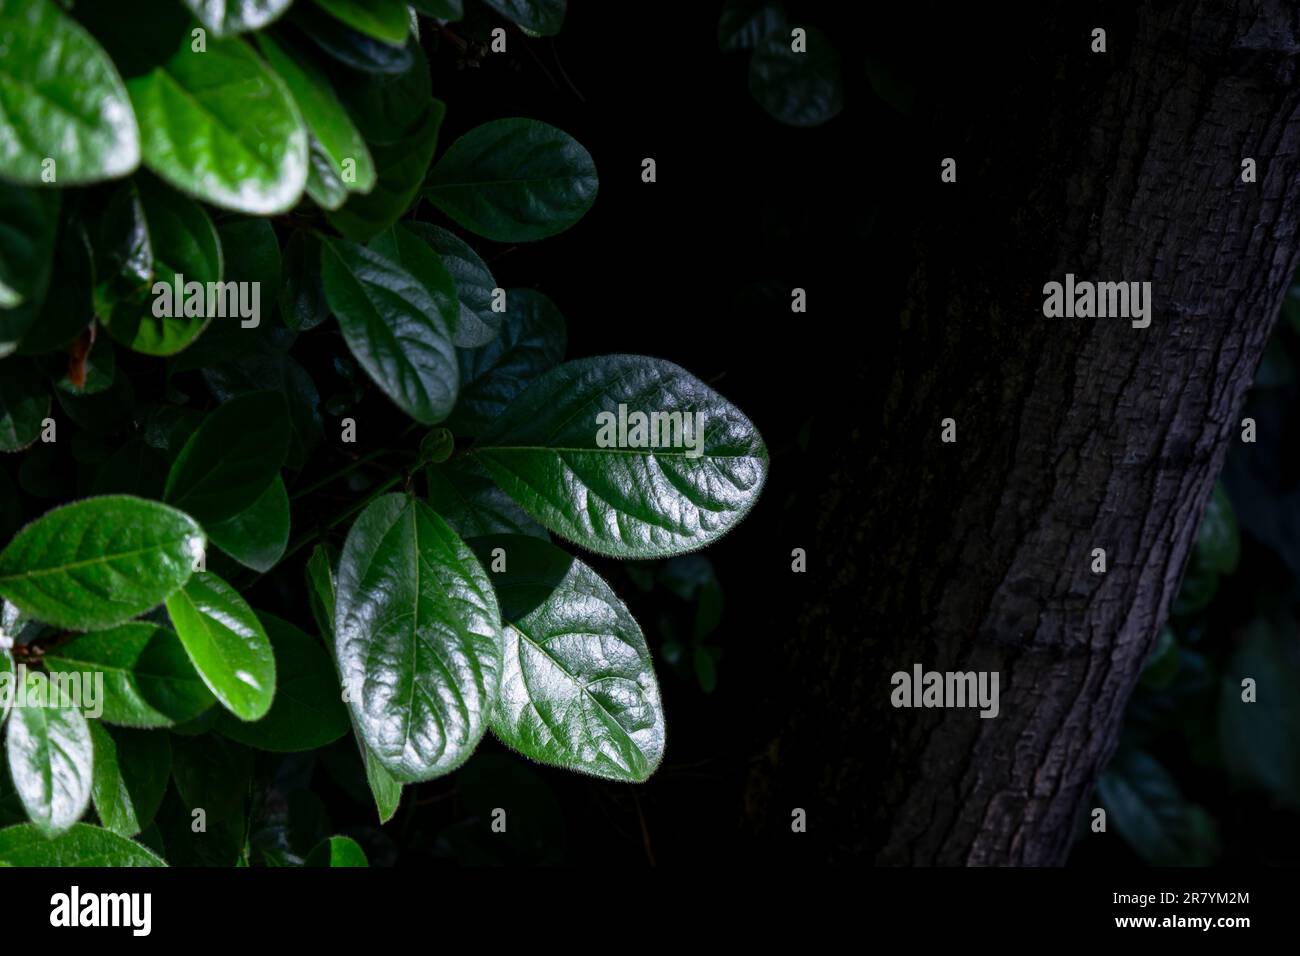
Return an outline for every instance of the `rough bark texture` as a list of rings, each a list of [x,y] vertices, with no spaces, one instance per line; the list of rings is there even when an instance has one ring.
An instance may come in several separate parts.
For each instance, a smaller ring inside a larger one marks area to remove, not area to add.
[[[806,806],[819,855],[898,864],[1055,864],[1064,860],[1078,816],[1113,750],[1127,700],[1174,597],[1203,507],[1240,423],[1238,413],[1297,260],[1300,213],[1300,14],[1280,0],[1117,4],[1088,23],[1044,20],[1007,77],[937,109],[933,134],[959,162],[956,185],[936,185],[915,232],[915,262],[889,382],[879,395],[882,423],[844,436],[810,562],[827,583],[804,613],[792,653],[791,696],[817,702],[794,715],[750,793],[775,831],[788,828],[790,806]],[[995,720],[956,710],[896,710],[890,706],[890,674],[919,662],[928,669],[1000,672],[1001,712]],[[1151,327],[1136,330],[1124,319],[1046,319],[1042,285],[1069,272],[1081,279],[1153,282],[1154,307]],[[1091,25],[1108,27],[1106,54],[1089,51]],[[958,443],[940,443],[940,421],[956,419]],[[1241,182],[1241,160],[1257,160],[1258,182]],[[1105,548],[1108,571],[1091,572],[1093,548]]]

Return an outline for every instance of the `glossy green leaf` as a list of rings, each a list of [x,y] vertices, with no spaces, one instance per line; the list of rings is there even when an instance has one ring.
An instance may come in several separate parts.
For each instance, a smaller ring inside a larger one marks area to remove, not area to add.
[[[369,148],[338,98],[328,78],[306,55],[263,32],[256,37],[260,50],[288,88],[311,135],[310,160],[317,177],[309,176],[307,187],[314,200],[328,210],[337,208],[349,192],[369,193],[375,182],[375,171]]]
[[[457,534],[466,540],[492,534],[522,534],[549,540],[546,530],[538,524],[511,498],[489,478],[482,467],[469,459],[460,459],[425,469],[429,504]]]
[[[55,190],[20,187],[0,181],[0,316],[0,359],[9,353],[35,317],[48,285],[57,233],[61,193]],[[16,308],[27,304],[26,310]]]
[[[191,663],[177,635],[168,629],[152,622],[135,621],[107,630],[85,634],[50,650],[44,659],[50,673],[102,673],[104,682],[102,719],[105,723],[134,728],[170,727],[193,719],[213,706],[216,702]]]
[[[338,321],[350,350],[370,376],[399,408],[421,423],[432,425],[448,416],[457,394],[458,372],[450,328],[424,283],[382,255],[345,240],[328,240],[323,251],[322,272],[327,300]]]
[[[516,118],[496,120],[470,130],[451,145],[429,175],[424,194],[447,215],[477,234],[501,242],[531,241],[554,235],[574,225],[594,203],[598,187],[597,173],[590,154],[568,134],[540,121]]]
[[[241,564],[260,572],[271,570],[284,554],[289,540],[290,522],[290,509],[288,496],[282,479],[277,475],[261,496],[248,508],[222,521],[208,524],[205,528],[211,541]]]
[[[503,555],[506,570],[492,575],[504,622],[505,647],[500,688],[492,709],[492,729],[504,743],[537,761],[614,780],[643,781],[651,775],[662,758],[665,736],[664,714],[649,651],[635,619],[609,587],[592,569],[549,542],[514,534],[474,539],[474,550],[488,567],[495,552]]]
[[[499,678],[501,647],[499,612],[490,581],[470,550],[426,504],[395,494],[377,498],[354,523],[348,535],[338,569],[335,649],[350,707],[365,744],[397,780],[425,780],[449,772],[469,756],[486,728],[489,706]]]
[[[305,865],[311,867],[368,867],[369,863],[360,845],[350,838],[343,836],[334,836],[318,844],[306,858]]]
[[[567,340],[564,318],[551,300],[541,293],[526,289],[508,291],[506,319],[497,338],[476,350],[458,352],[461,385],[457,405],[447,424],[459,435],[475,436],[480,434],[535,380],[562,360]]]
[[[281,313],[286,325],[292,330],[298,332],[307,331],[324,322],[329,316],[321,275],[321,239],[314,234],[295,232],[285,246],[283,265],[283,282],[279,302]]]
[[[353,29],[390,45],[400,46],[406,42],[410,24],[405,2],[401,0],[310,0],[336,19]]]
[[[369,244],[369,248],[399,266],[417,280],[434,303],[444,326],[449,330],[453,346],[457,344],[456,332],[460,314],[459,301],[455,282],[436,251],[408,223],[397,223],[379,234]]]
[[[140,163],[140,147],[135,118],[122,80],[108,56],[89,34],[50,0],[0,0],[0,37],[4,37],[0,66],[0,176],[23,184],[42,184],[45,160],[53,160],[57,184],[61,186],[77,185],[126,175]]]
[[[20,673],[19,680],[25,680],[27,700],[23,706],[14,706],[9,721],[6,746],[11,780],[30,820],[45,834],[58,834],[70,828],[84,813],[90,798],[93,757],[90,733],[85,719],[69,695],[65,695],[43,673]]]
[[[274,752],[294,752],[310,750],[327,745],[349,731],[349,713],[342,701],[338,676],[328,653],[320,644],[291,624],[262,612],[259,617],[271,642],[276,661],[276,695],[269,712],[257,722],[244,723],[223,712],[217,723],[218,733],[251,747]]]
[[[473,453],[496,482],[546,528],[598,553],[620,557],[662,557],[698,549],[724,535],[744,517],[757,499],[766,477],[769,455],[755,426],[734,406],[684,369],[661,359],[618,355],[572,361],[551,370],[521,394],[478,440]]]
[[[128,78],[127,85],[140,127],[143,163],[173,186],[215,205],[255,214],[268,215],[286,211],[299,200],[307,179],[308,134],[284,82],[240,40],[208,36],[205,52],[194,52],[188,34],[167,60],[146,73]]]
[[[167,734],[136,730],[110,730],[96,719],[88,722],[93,745],[94,762],[92,781],[92,797],[95,809],[104,827],[127,838],[136,835],[153,820],[164,798],[171,770],[171,753]]]
[[[166,505],[128,496],[105,496],[83,500],[51,510],[19,532],[0,554],[0,594],[32,617],[56,626],[75,629],[104,629],[113,627],[160,604],[187,581],[204,546],[203,530],[187,515]]]
[[[473,249],[449,231],[428,223],[406,222],[406,226],[430,244],[441,257],[443,264],[453,279],[459,299],[460,306],[455,341],[457,348],[476,348],[491,342],[499,333],[506,315],[492,308],[496,281],[488,267]]]
[[[0,866],[93,868],[108,867],[161,867],[167,864],[148,849],[135,842],[104,829],[86,824],[78,824],[52,840],[31,823],[0,829]]]
[[[388,228],[409,209],[419,193],[437,145],[439,133],[446,108],[440,100],[430,100],[413,125],[394,140],[368,140],[377,175],[374,187],[368,194],[353,193],[342,208],[328,214],[329,222],[344,235],[356,241],[366,241]]]
[[[415,44],[397,45],[387,44],[350,28],[313,4],[299,3],[294,11],[294,23],[306,33],[317,46],[331,57],[355,70],[371,73],[394,74],[403,72],[411,66]]]
[[[306,572],[311,610],[323,638],[332,648],[335,630],[334,619],[336,600],[335,573],[338,555],[325,545],[317,545],[307,563]],[[350,708],[348,714],[363,762],[368,785],[374,800],[381,824],[391,819],[399,806],[403,785],[386,770],[376,756],[366,747]]]
[[[164,496],[166,501],[184,510],[205,524],[214,524],[239,514],[257,503],[274,481],[284,460],[290,442],[290,426],[283,397],[275,392],[253,392],[232,398],[213,410],[185,444],[170,470]]]
[[[202,24],[218,36],[226,36],[256,30],[267,25],[283,14],[294,0],[183,0]]]
[[[566,0],[483,0],[487,5],[499,13],[532,33],[545,36],[553,35],[559,32],[564,22],[566,11]]]
[[[718,41],[721,51],[730,52],[754,48],[767,36],[774,33],[786,23],[784,5],[780,0],[725,0],[718,27]]]
[[[269,639],[261,623],[238,592],[223,580],[210,572],[195,573],[186,586],[167,599],[167,609],[178,636],[195,668],[221,704],[238,718],[245,721],[259,720],[269,711],[276,689],[276,663]]]
[[[0,361],[0,452],[13,452],[21,450],[35,442],[41,432],[41,423],[50,413],[51,398],[49,389],[37,370],[28,360],[16,357]]]
[[[223,280],[223,257],[218,232],[200,205],[148,178],[138,178],[138,182],[126,185],[115,199],[121,205],[112,215],[120,234],[111,239],[113,247],[121,250],[111,264],[116,267],[106,280],[101,276],[96,288],[96,308],[102,323],[116,340],[135,351],[158,356],[172,355],[188,346],[213,320],[205,305],[200,315],[186,315],[185,303],[191,297],[187,291],[179,302],[174,292],[178,273],[186,283],[200,283],[206,292],[207,284]],[[170,298],[160,296],[164,286],[173,289]]]
[[[843,86],[840,57],[829,37],[817,28],[803,27],[806,32],[806,49],[796,53],[791,29],[781,29],[759,42],[750,61],[749,86],[751,94],[773,118],[784,124],[797,127],[811,127],[823,124],[838,114],[843,107]]]

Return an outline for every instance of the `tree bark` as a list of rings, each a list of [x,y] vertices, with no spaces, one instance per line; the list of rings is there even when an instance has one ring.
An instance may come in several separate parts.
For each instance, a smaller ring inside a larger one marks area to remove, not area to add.
[[[879,424],[847,432],[830,473],[809,571],[823,581],[803,612],[790,651],[789,697],[803,701],[751,779],[750,810],[773,834],[789,832],[790,807],[807,807],[809,843],[820,857],[916,865],[1060,864],[1115,742],[1127,700],[1173,600],[1199,521],[1230,442],[1240,440],[1239,410],[1298,260],[1300,223],[1300,16],[1281,0],[1115,4],[1088,22],[1041,13],[1014,65],[968,92],[950,86],[929,131],[939,149],[913,238],[915,262],[884,388],[865,370],[857,394],[878,398]],[[1125,319],[1051,319],[1043,317],[1043,285],[1068,273],[1092,281],[1151,281],[1154,301],[1151,327],[1137,330]],[[917,663],[930,670],[999,672],[1000,714],[984,720],[973,710],[893,708],[889,675]],[[937,182],[944,155],[959,162],[956,184]],[[1107,28],[1107,53],[1091,52],[1093,26]],[[956,419],[957,443],[940,442],[941,419]],[[1256,160],[1258,182],[1242,183],[1242,159]],[[1107,573],[1091,571],[1093,548],[1106,549]]]

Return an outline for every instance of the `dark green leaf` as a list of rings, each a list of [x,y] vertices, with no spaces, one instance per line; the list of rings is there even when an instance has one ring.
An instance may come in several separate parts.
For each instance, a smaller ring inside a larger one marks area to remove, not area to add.
[[[665,736],[664,717],[656,679],[644,637],[627,608],[593,570],[547,541],[518,535],[477,538],[472,546],[485,566],[492,566],[494,552],[503,554],[506,570],[491,575],[505,623],[505,647],[500,688],[492,709],[492,730],[509,746],[537,761],[615,780],[643,781],[651,775],[662,758]]]
[[[32,355],[64,350],[90,326],[94,316],[92,292],[92,268],[89,243],[86,231],[79,225],[66,224],[55,246],[52,274],[60,280],[49,284],[35,318],[19,343],[17,350],[19,354]],[[4,349],[5,334],[2,330],[6,324],[5,313],[0,313],[0,352]],[[13,316],[19,315],[31,307],[34,300],[30,300],[21,307],[6,314]]]
[[[214,705],[215,700],[195,670],[175,632],[154,623],[135,621],[108,630],[86,634],[50,650],[44,659],[50,673],[102,673],[104,677],[103,721],[110,724],[136,728],[170,727],[193,719]]]
[[[1284,806],[1300,807],[1300,679],[1300,656],[1295,645],[1295,624],[1288,619],[1275,627],[1261,621],[1249,627],[1225,670],[1220,691],[1219,716],[1219,736],[1223,744],[1223,758],[1231,780],[1239,786],[1267,793]],[[1244,701],[1242,681],[1248,677],[1255,682],[1254,702]]]
[[[141,845],[111,832],[88,824],[77,824],[67,832],[53,839],[49,838],[33,825],[25,824],[0,830],[0,866],[93,868],[108,867],[161,867],[167,865],[159,857]]]
[[[290,440],[290,427],[283,397],[275,392],[254,392],[232,398],[211,412],[185,445],[171,467],[164,495],[165,500],[186,511],[205,524],[214,524],[243,512],[258,501],[274,481],[284,460]]]
[[[786,125],[804,127],[821,125],[836,116],[843,107],[843,87],[840,58],[829,38],[817,28],[806,27],[806,49],[796,53],[791,29],[784,29],[769,35],[759,43],[750,61],[749,86],[752,95],[773,118]]]
[[[598,185],[596,169],[589,153],[565,132],[533,119],[500,119],[474,128],[452,144],[429,175],[424,195],[453,219],[477,234],[503,243],[537,240],[564,231],[579,221],[595,201]]]
[[[19,451],[35,442],[40,433],[42,421],[50,414],[50,391],[34,365],[22,358],[12,357],[0,363],[0,452]]]
[[[107,336],[96,338],[85,357],[82,373],[84,377],[80,385],[74,384],[69,374],[65,372],[55,383],[56,388],[73,395],[93,395],[108,390],[114,383],[116,372],[116,360],[115,351],[111,340]]]
[[[457,405],[447,424],[458,434],[472,436],[480,435],[528,385],[562,360],[566,346],[566,331],[564,317],[546,296],[532,290],[510,290],[507,296],[506,320],[497,338],[476,350],[458,352],[461,385]]]
[[[209,826],[216,821],[225,823],[240,820],[253,769],[252,752],[234,742],[209,733],[193,737],[172,737],[173,773],[177,790],[187,810],[204,809]]]
[[[481,437],[473,452],[493,479],[545,527],[598,553],[621,557],[660,557],[695,550],[719,538],[742,519],[756,501],[766,476],[769,455],[755,427],[738,409],[688,372],[664,360],[622,355],[578,360],[553,368],[518,397]]]
[[[401,0],[311,0],[334,17],[351,28],[387,44],[399,46],[405,43],[409,31],[410,23],[405,3]]]
[[[284,277],[279,303],[284,322],[291,330],[299,332],[310,330],[325,321],[329,314],[321,278],[321,239],[313,234],[297,232],[290,237],[285,249],[283,273]]]
[[[260,572],[267,572],[281,559],[288,544],[290,525],[289,499],[282,479],[277,475],[262,495],[248,508],[225,520],[207,525],[206,530],[212,542],[241,564]]]
[[[450,771],[466,759],[483,734],[500,671],[501,637],[497,604],[490,581],[470,550],[426,504],[394,494],[377,498],[355,522],[347,538],[338,570],[335,650],[351,710],[366,745],[397,780],[423,781]]]
[[[729,52],[754,48],[766,37],[776,31],[786,23],[784,5],[780,0],[726,0],[719,20],[718,39],[720,49]]]
[[[305,865],[311,867],[368,867],[369,863],[362,848],[353,839],[343,836],[334,836],[320,843],[306,858]]]
[[[58,227],[58,217],[61,193],[51,189],[25,188],[0,181],[0,274],[0,359],[9,353],[35,317],[48,285]]]
[[[1098,782],[1098,795],[1108,812],[1109,822],[1149,866],[1204,866],[1212,862],[1217,850],[1212,834],[1206,834],[1196,808],[1186,800],[1167,771],[1147,753],[1129,749],[1121,749]]]
[[[25,680],[27,698],[24,705],[13,707],[7,737],[7,754],[11,779],[30,820],[44,833],[54,835],[67,830],[82,816],[89,802],[93,759],[90,733],[85,719],[62,687],[51,682],[43,673],[20,673],[19,680]]]
[[[329,656],[320,644],[292,625],[269,614],[261,613],[259,617],[270,639],[276,661],[276,695],[269,712],[255,723],[244,723],[227,714],[222,714],[217,725],[218,732],[253,748],[277,752],[293,752],[310,750],[327,745],[347,733],[349,726],[348,710],[342,702],[337,673]]]
[[[1,0],[0,5],[0,34],[5,40],[0,61],[0,87],[6,91],[0,99],[0,169],[6,179],[28,184],[42,184],[46,159],[55,160],[54,175],[59,186],[76,185],[126,175],[140,163],[140,146],[135,119],[123,82],[106,53],[86,31],[50,0]]]
[[[463,0],[412,0],[412,5],[416,10],[429,16],[452,22],[460,20],[464,16],[463,5]]]
[[[457,290],[453,279],[437,252],[414,230],[405,223],[397,223],[374,238],[369,245],[370,249],[399,266],[419,282],[428,296],[434,303],[443,324],[451,333],[453,346],[456,344],[456,333],[460,312]]]
[[[1196,560],[1207,570],[1230,575],[1236,568],[1240,556],[1241,542],[1238,526],[1232,505],[1221,483],[1216,484],[1198,529],[1195,547]]]
[[[549,540],[547,532],[487,476],[483,468],[467,458],[426,469],[429,505],[465,540],[492,534],[522,534]]]
[[[532,33],[545,36],[557,34],[563,25],[566,11],[566,0],[484,0],[485,3],[499,13]]]
[[[161,452],[142,441],[137,439],[122,446],[101,468],[92,486],[92,495],[124,494],[133,493],[141,497],[158,499],[162,497],[169,466],[167,459]]]
[[[276,687],[276,666],[269,639],[263,627],[245,601],[229,584],[210,572],[195,573],[186,586],[167,599],[167,611],[191,661],[208,687],[223,706],[241,720],[257,721],[270,710]]]
[[[403,72],[411,66],[414,44],[390,45],[351,29],[312,4],[301,3],[294,9],[293,21],[328,55],[354,69],[366,72],[390,74]]]
[[[457,348],[475,348],[485,345],[498,335],[505,318],[504,313],[492,310],[496,282],[486,264],[467,244],[446,230],[428,223],[408,222],[403,224],[422,238],[438,252],[455,285],[460,305],[455,341]]]
[[[205,544],[200,527],[184,513],[162,504],[128,496],[106,496],[83,500],[52,510],[20,531],[0,554],[0,594],[34,618],[56,626],[77,629],[109,629],[156,606],[185,583]]]
[[[106,828],[124,837],[135,836],[153,820],[164,797],[171,771],[171,751],[166,734],[154,732],[123,730],[111,731],[93,719],[89,724],[94,750],[92,797],[97,814]]]
[[[398,265],[375,252],[343,240],[329,240],[324,247],[322,270],[327,299],[339,322],[349,348],[373,380],[404,411],[422,424],[437,424],[452,410],[457,392],[458,372],[450,328],[424,284]]]

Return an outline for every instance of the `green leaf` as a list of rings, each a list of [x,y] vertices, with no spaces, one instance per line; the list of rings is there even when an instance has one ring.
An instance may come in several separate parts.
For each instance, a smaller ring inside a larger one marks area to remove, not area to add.
[[[609,587],[592,569],[552,544],[530,537],[507,535],[475,539],[472,544],[484,565],[491,566],[494,552],[503,555],[506,569],[491,576],[504,619],[505,648],[500,688],[492,709],[491,728],[504,743],[536,761],[614,780],[643,781],[651,775],[662,758],[665,737],[664,714],[649,651],[635,619]]]
[[[459,300],[459,320],[456,327],[455,343],[458,348],[475,348],[485,345],[497,337],[505,318],[505,314],[492,309],[496,281],[487,266],[474,250],[449,231],[428,223],[407,222],[403,224],[429,243],[441,257],[444,266],[453,279]]]
[[[403,269],[419,282],[430,299],[434,302],[442,323],[450,333],[452,344],[456,345],[456,331],[460,313],[457,290],[453,279],[437,252],[413,229],[407,223],[397,223],[374,238],[369,245],[370,249]]]
[[[292,98],[281,79],[255,55],[242,40],[208,37],[205,52],[194,52],[188,34],[164,62],[143,74],[128,78],[127,87],[139,122],[143,163],[174,187],[215,205],[259,215],[282,213],[292,207],[302,194],[307,178],[308,134]]]
[[[566,0],[483,0],[486,4],[508,19],[535,34],[546,36],[557,34],[563,25],[566,11]]]
[[[82,500],[50,511],[20,531],[0,554],[0,594],[32,617],[56,626],[75,629],[107,629],[157,606],[189,579],[194,561],[202,554],[205,540],[201,529],[189,516],[166,505],[128,496],[105,496]]]
[[[25,355],[36,355],[56,351],[63,351],[87,329],[94,317],[92,293],[92,269],[89,242],[85,229],[79,224],[67,223],[56,241],[50,275],[60,278],[44,289],[39,310],[35,310],[36,297],[32,297],[19,308],[0,313],[0,353],[6,349],[6,342],[12,345],[12,337],[4,329],[20,327],[24,321],[22,316],[31,314],[35,317],[18,342],[17,353]]]
[[[426,504],[394,494],[378,498],[357,518],[348,535],[338,569],[335,650],[352,713],[365,743],[396,780],[424,781],[448,772],[467,758],[483,735],[500,671],[501,639],[498,607],[489,579],[469,549]]]
[[[412,62],[412,51],[416,48],[414,44],[398,45],[387,44],[352,29],[313,5],[302,3],[294,10],[294,24],[306,33],[316,45],[331,57],[356,70],[371,73],[396,74],[408,69]]]
[[[161,498],[169,466],[167,459],[162,453],[140,440],[134,440],[124,445],[102,466],[91,487],[93,495],[128,494],[133,493],[146,498]]]
[[[26,681],[26,703],[13,708],[7,736],[7,754],[11,779],[30,820],[44,833],[54,835],[69,829],[83,814],[89,801],[93,758],[90,734],[85,719],[69,697],[43,674],[20,672],[19,679]]]
[[[126,175],[140,163],[140,147],[135,118],[122,81],[107,54],[84,29],[49,0],[0,0],[0,33],[5,39],[0,65],[0,171],[5,179],[27,184],[43,183],[44,161],[53,158],[59,186],[78,185]]]
[[[497,120],[474,128],[453,143],[430,173],[424,194],[447,215],[477,234],[501,242],[532,241],[560,233],[575,224],[594,203],[598,187],[597,171],[589,153],[569,135],[541,121],[517,118]]]
[[[410,25],[406,4],[401,0],[312,0],[315,4],[352,29],[385,43],[396,46],[402,46],[406,41]]]
[[[388,228],[410,207],[417,197],[435,151],[446,106],[440,100],[430,100],[411,128],[394,140],[369,139],[369,144],[376,171],[375,187],[367,194],[353,193],[342,208],[326,214],[330,223],[344,235],[356,241],[366,241]]]
[[[688,372],[665,360],[619,355],[571,361],[546,373],[517,398],[480,438],[473,452],[493,479],[544,527],[598,553],[619,557],[663,557],[698,549],[722,536],[742,519],[756,501],[766,477],[769,455],[756,428],[738,409]]]
[[[253,770],[253,753],[240,745],[211,733],[190,737],[174,736],[172,740],[173,772],[177,791],[187,810],[204,809],[209,826],[216,822],[227,823],[241,820]]]
[[[1295,624],[1289,618],[1274,625],[1259,620],[1248,627],[1224,672],[1220,692],[1218,717],[1219,737],[1223,744],[1223,759],[1230,779],[1237,787],[1265,792],[1284,807],[1300,808],[1300,681],[1300,654],[1295,646]],[[1247,678],[1254,680],[1254,701],[1244,701],[1242,681]]]
[[[225,713],[218,718],[217,731],[223,735],[253,748],[276,752],[294,752],[310,750],[327,745],[347,733],[349,726],[348,711],[342,701],[337,673],[329,656],[320,644],[291,624],[266,613],[259,613],[259,617],[271,642],[276,661],[276,695],[269,712],[255,723],[244,723]]]
[[[289,499],[282,478],[277,474],[266,490],[250,507],[224,520],[206,526],[210,540],[241,564],[260,572],[269,571],[283,556],[288,544],[290,525],[290,512]]]
[[[766,37],[779,29],[786,23],[784,5],[780,0],[726,0],[719,20],[718,33],[719,48],[725,53],[754,48]]]
[[[327,76],[300,51],[272,38],[269,34],[261,33],[256,38],[263,55],[287,86],[311,134],[310,149],[311,170],[316,174],[308,180],[307,189],[317,203],[328,209],[338,208],[349,191],[367,193],[373,188],[376,174],[373,161],[367,145],[338,98]],[[353,163],[349,180],[344,179],[345,163]]]
[[[0,363],[0,452],[17,452],[35,442],[41,432],[41,423],[50,413],[50,392],[35,366],[25,359],[10,358]]]
[[[328,240],[323,254],[322,271],[327,300],[338,321],[350,350],[370,376],[399,408],[421,423],[431,425],[444,419],[454,406],[459,378],[450,327],[423,282],[384,256],[345,240]]]
[[[843,86],[840,57],[830,40],[822,31],[812,27],[803,27],[806,31],[806,50],[797,53],[793,48],[792,30],[782,30],[769,35],[758,44],[750,61],[749,76],[749,91],[769,115],[783,124],[798,127],[811,127],[823,124],[838,114],[843,106]]]
[[[321,239],[314,234],[295,232],[286,244],[283,270],[284,282],[280,293],[279,306],[286,325],[293,331],[303,332],[322,324],[329,316],[321,275]]]
[[[533,290],[521,289],[508,292],[506,319],[498,337],[479,349],[459,352],[460,391],[456,406],[447,424],[458,434],[473,436],[481,434],[531,383],[562,360],[566,346],[566,330],[563,316],[547,296]]]
[[[23,188],[0,181],[0,273],[0,358],[8,354],[37,314],[36,308],[46,293],[54,252],[61,193],[50,189]],[[25,303],[30,308],[16,309]]]
[[[368,867],[369,863],[360,845],[347,836],[334,836],[318,844],[307,857],[304,865],[311,867]]]
[[[549,540],[547,532],[487,476],[483,468],[469,459],[461,459],[426,469],[429,505],[465,540],[492,534],[522,534]]]
[[[96,311],[110,334],[129,349],[149,355],[164,356],[176,353],[194,341],[213,319],[205,306],[202,315],[185,315],[184,303],[174,295],[176,276],[181,274],[187,287],[192,282],[206,285],[223,279],[223,257],[218,233],[200,205],[148,178],[141,178],[121,190],[112,218],[106,219],[105,229],[115,226],[119,233],[109,241],[119,251],[107,280],[100,280],[95,291]],[[174,290],[171,295],[161,299],[154,294],[164,286]]]
[[[1221,482],[1216,482],[1212,495],[1198,529],[1195,545],[1196,559],[1204,569],[1218,573],[1231,574],[1236,568],[1240,557],[1241,543],[1239,528],[1232,505]]]
[[[1097,792],[1116,830],[1149,866],[1203,866],[1211,864],[1218,853],[1213,833],[1205,833],[1203,816],[1198,816],[1196,807],[1187,801],[1168,772],[1147,753],[1122,747],[1099,781]]]
[[[94,761],[92,783],[92,797],[97,814],[106,828],[124,837],[135,836],[152,821],[162,803],[171,771],[171,751],[166,734],[136,730],[109,730],[96,719],[88,722],[93,745]]]
[[[462,19],[464,14],[463,5],[463,0],[412,0],[412,5],[416,10],[429,16],[438,18],[448,22],[453,22]]]
[[[191,661],[207,686],[223,706],[242,721],[260,720],[270,709],[276,688],[276,663],[269,639],[262,625],[242,597],[225,581],[210,572],[195,573],[185,587],[167,599],[167,609],[177,633]]]
[[[215,704],[215,700],[190,662],[184,648],[174,632],[154,622],[130,622],[108,630],[86,634],[50,650],[43,659],[50,673],[102,673],[104,677],[104,699],[102,703],[102,719],[105,723],[134,728],[154,728],[169,727],[192,720]]]
[[[77,824],[65,833],[52,839],[29,823],[0,830],[0,866],[93,868],[106,867],[164,867],[166,863],[145,847],[110,831],[86,824]]]
[[[112,341],[107,337],[97,337],[86,354],[83,369],[84,379],[80,385],[74,384],[66,371],[55,383],[55,387],[69,394],[77,396],[94,395],[108,390],[113,386],[116,376],[116,357]]]
[[[191,514],[203,524],[214,524],[237,515],[256,504],[274,481],[285,458],[290,440],[290,427],[283,397],[276,392],[252,392],[233,398],[218,406],[188,440],[171,467],[163,499]]]
[[[11,703],[12,696],[7,689],[14,687],[15,676],[16,672],[13,657],[4,642],[0,642],[0,688],[6,692],[0,693],[0,727],[2,727],[8,714]],[[11,642],[13,635],[5,634],[5,628],[0,627],[0,635],[4,636]]]
[[[227,36],[257,30],[266,26],[284,13],[294,0],[183,0],[202,24],[218,36]]]

